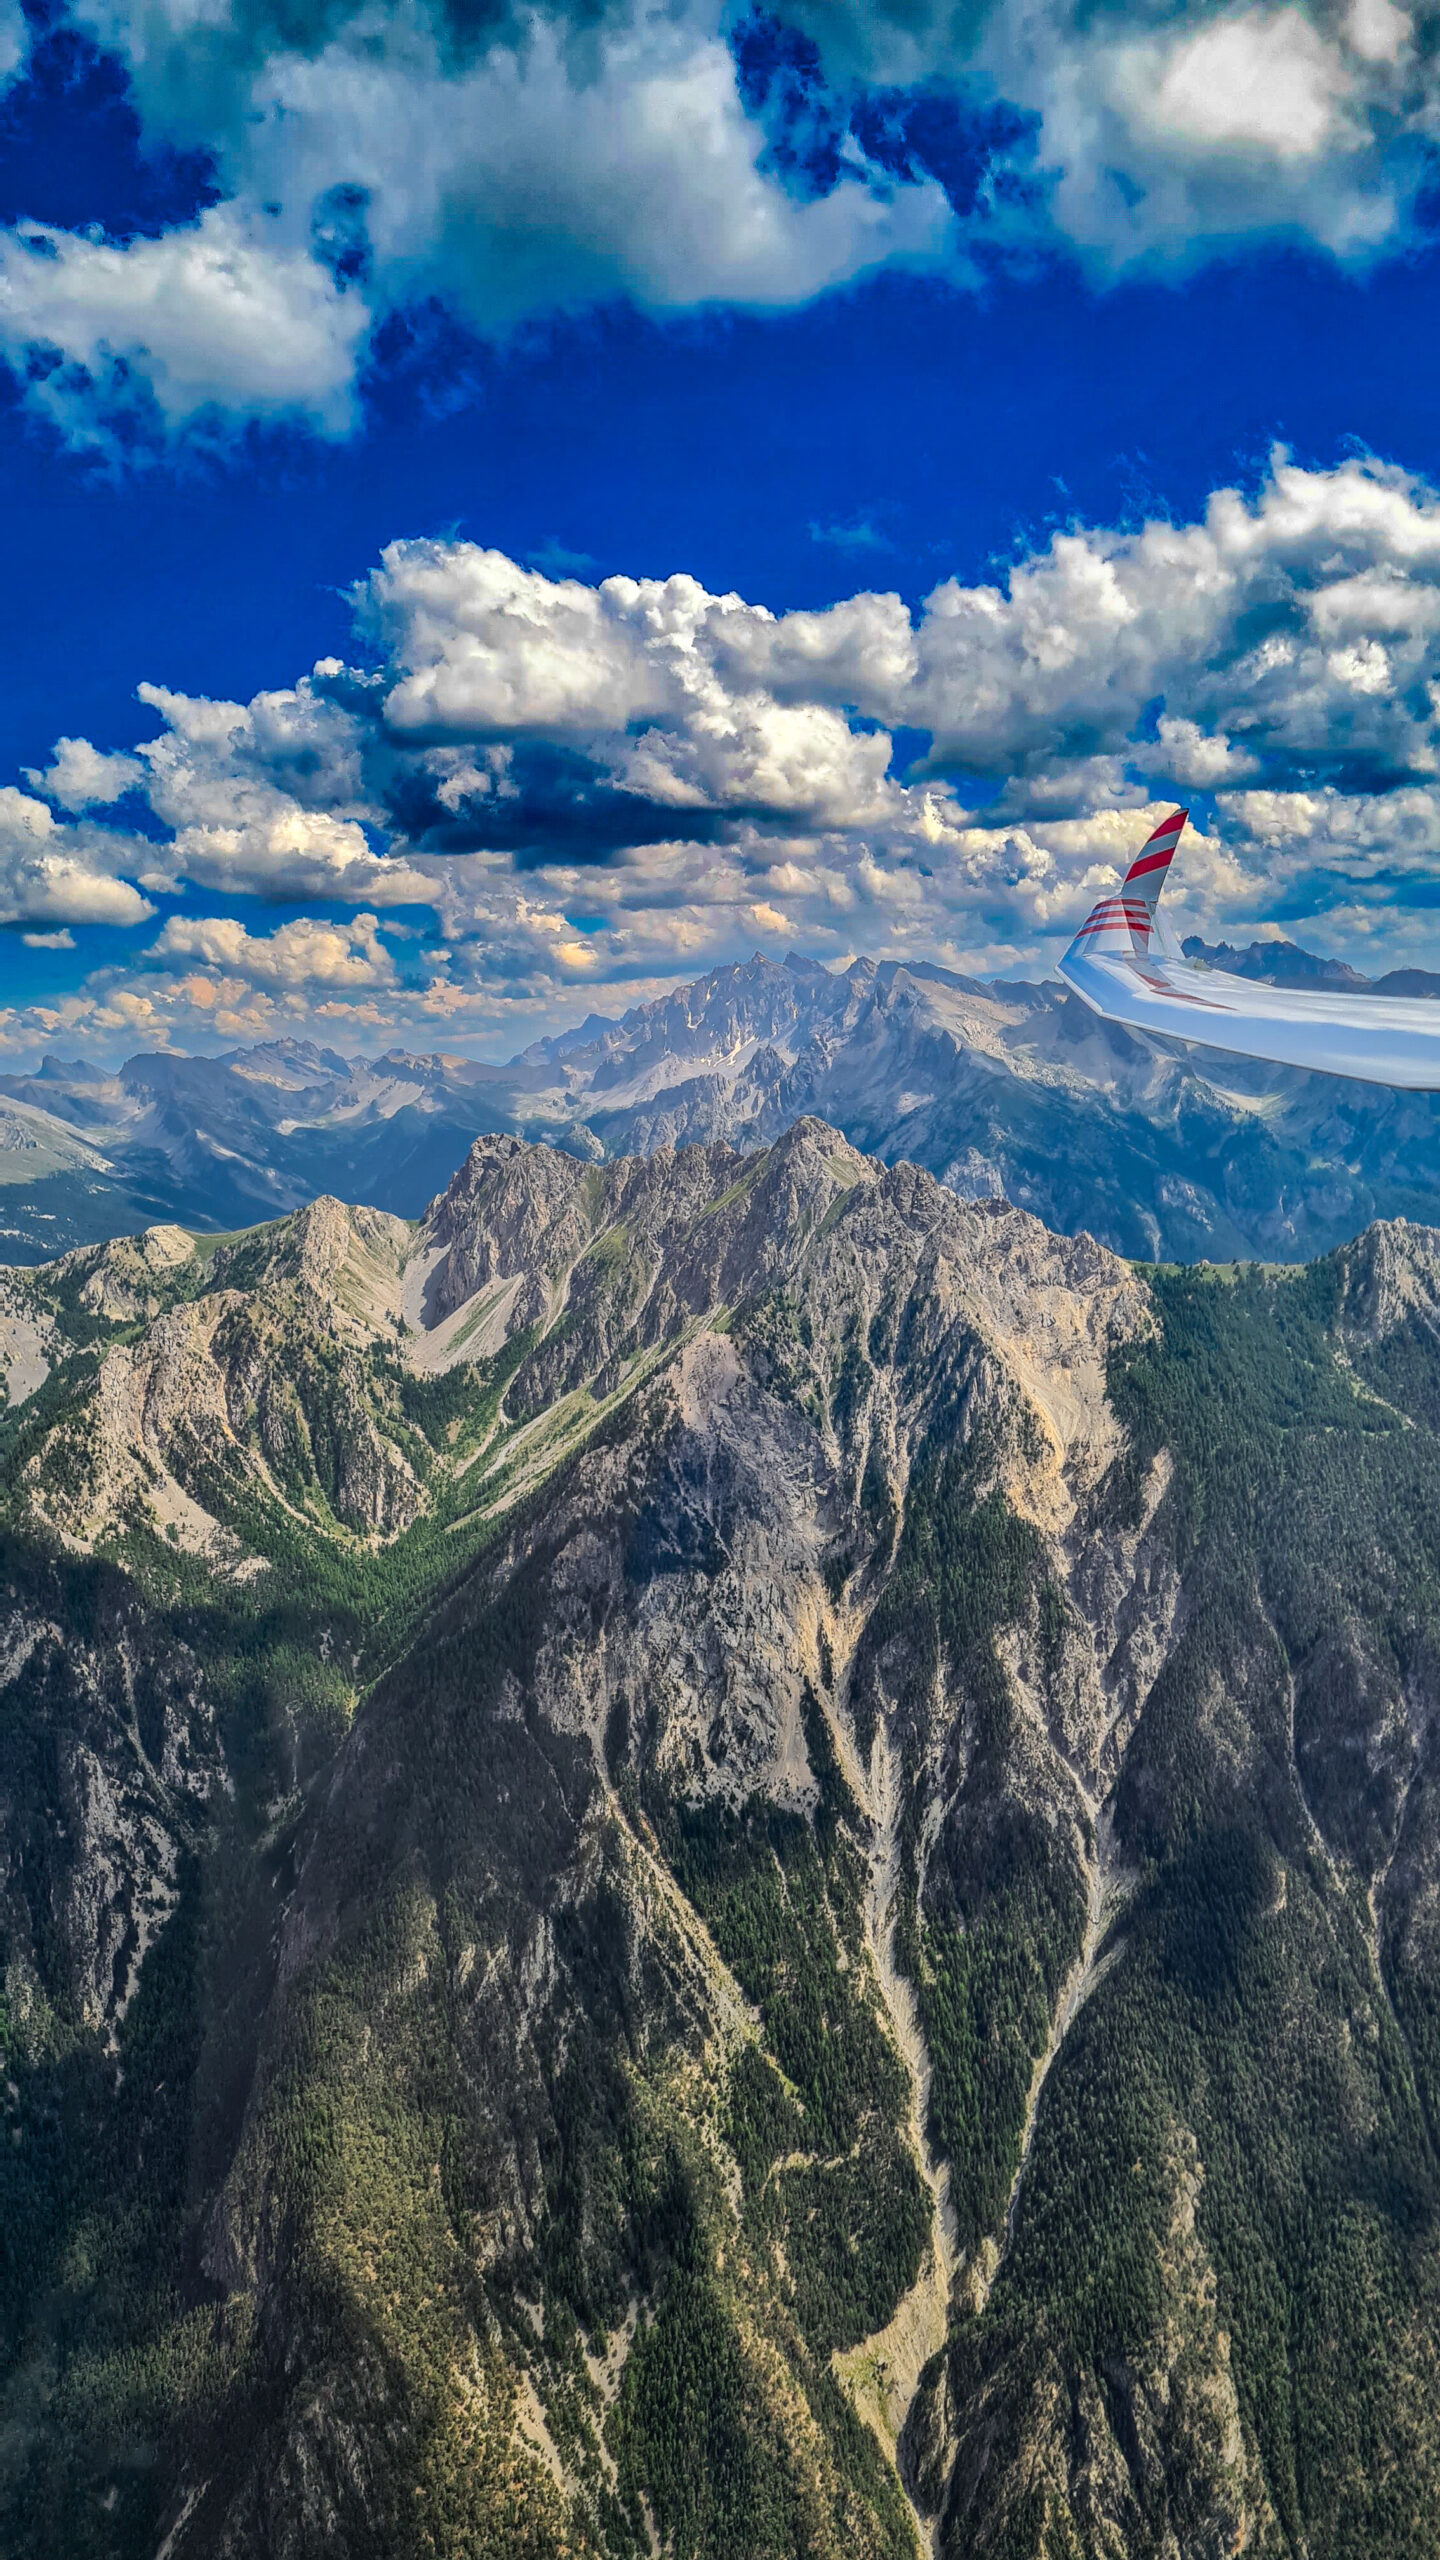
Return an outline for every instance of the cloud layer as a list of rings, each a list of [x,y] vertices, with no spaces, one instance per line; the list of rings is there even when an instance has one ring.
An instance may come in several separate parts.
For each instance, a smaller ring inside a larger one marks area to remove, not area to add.
[[[150,1027],[237,1037],[282,1024],[508,1041],[616,990],[684,975],[763,943],[835,961],[854,951],[993,969],[1044,966],[1173,797],[1195,803],[1195,832],[1173,892],[1183,923],[1211,933],[1317,919],[1321,939],[1395,957],[1429,954],[1440,818],[1440,492],[1413,477],[1361,460],[1313,474],[1278,456],[1258,491],[1217,490],[1198,522],[1065,531],[996,584],[941,583],[914,614],[896,594],[862,591],[824,611],[777,614],[692,580],[553,578],[468,542],[396,542],[353,594],[363,664],[328,661],[244,706],[139,686],[159,733],[116,755],[63,735],[49,763],[0,793],[0,915],[43,936],[100,925],[138,926],[139,954],[55,1007],[12,1011],[4,1035],[19,1045],[90,1022],[99,1034],[129,1027],[142,1000]],[[895,733],[930,749],[897,766]]]
[[[1141,267],[1169,271],[1258,238],[1305,240],[1350,261],[1404,251],[1431,223],[1440,104],[1433,8],[1402,9],[1394,0],[1162,0],[1141,14],[1058,0],[1009,5],[859,7],[837,0],[787,0],[783,15],[706,0],[587,0],[476,11],[418,1],[87,0],[79,19],[130,77],[145,150],[193,155],[196,178],[190,217],[117,229],[31,218],[0,237],[0,343],[39,408],[74,442],[126,447],[235,420],[298,419],[325,436],[347,433],[376,324],[432,297],[481,333],[505,333],[532,315],[627,299],[660,313],[712,304],[793,306],[884,263],[923,266],[969,284],[1017,259],[1062,250],[1100,280]],[[21,62],[21,37],[0,25],[0,80]]]

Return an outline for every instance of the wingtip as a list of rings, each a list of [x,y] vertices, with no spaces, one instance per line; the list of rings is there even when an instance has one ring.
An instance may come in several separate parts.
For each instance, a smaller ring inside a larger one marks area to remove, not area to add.
[[[1189,814],[1188,808],[1176,807],[1160,823],[1146,840],[1147,845],[1167,836],[1173,832],[1178,836],[1188,822]]]

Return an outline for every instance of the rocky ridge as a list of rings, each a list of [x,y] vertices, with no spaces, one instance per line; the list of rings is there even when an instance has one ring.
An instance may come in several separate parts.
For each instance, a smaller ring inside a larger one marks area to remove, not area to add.
[[[746,2552],[1421,2555],[1440,2516],[1440,2434],[1426,2414],[1440,2322],[1431,2136],[1440,2048],[1434,1932],[1440,1236],[1391,1224],[1309,1271],[1145,1275],[1095,1243],[869,1158],[808,1119],[763,1151],[697,1146],[599,1165],[490,1136],[417,1225],[329,1202],[215,1246],[163,1231],[9,1278],[2,1319],[13,1396],[0,1463],[10,1536],[4,1915],[16,2250],[0,2473],[7,2531],[36,2552]],[[100,2186],[70,2166],[84,2124]]]
[[[34,1076],[0,1077],[0,1240],[15,1260],[52,1257],[60,1246],[170,1218],[205,1227],[247,1226],[335,1192],[408,1217],[420,1216],[480,1132],[519,1134],[593,1162],[690,1142],[765,1147],[798,1117],[821,1116],[884,1161],[916,1160],[963,1197],[1007,1196],[1061,1231],[1088,1230],[1127,1255],[1181,1261],[1252,1253],[1291,1261],[1340,1243],[1377,1215],[1436,1215],[1435,1101],[1186,1050],[1102,1024],[1056,982],[991,984],[932,967],[857,960],[843,971],[755,957],[609,1022],[594,1019],[499,1066],[447,1054],[347,1058],[304,1042],[279,1042],[214,1058],[137,1056],[114,1074],[53,1058]],[[1352,982],[1357,974],[1279,942],[1228,955],[1228,964],[1300,984]]]

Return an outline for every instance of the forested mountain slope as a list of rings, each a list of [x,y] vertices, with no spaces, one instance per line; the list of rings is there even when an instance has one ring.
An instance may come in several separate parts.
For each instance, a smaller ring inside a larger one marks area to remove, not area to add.
[[[1389,1224],[1309,1268],[1136,1269],[801,1121],[766,1151],[693,1148],[600,1165],[490,1137],[418,1225],[325,1200],[268,1228],[199,1243],[173,1226],[4,1279],[0,1925],[4,1931],[0,2548],[60,2560],[336,2555],[947,2555],[1428,2560],[1440,2541],[1440,1234]]]

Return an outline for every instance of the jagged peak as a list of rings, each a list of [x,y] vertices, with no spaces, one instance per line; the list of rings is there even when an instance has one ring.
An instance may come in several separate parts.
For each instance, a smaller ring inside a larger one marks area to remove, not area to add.
[[[507,1163],[521,1156],[551,1155],[560,1158],[564,1152],[550,1147],[544,1142],[530,1142],[510,1133],[482,1133],[472,1141],[465,1158],[448,1188],[453,1190],[471,1170],[482,1173],[492,1165]]]
[[[1440,1229],[1400,1219],[1376,1221],[1339,1254],[1345,1277],[1344,1319],[1348,1329],[1378,1341],[1414,1315],[1433,1326],[1440,1326]]]
[[[545,1142],[531,1142],[504,1133],[486,1133],[476,1138],[444,1191],[431,1203],[424,1224],[437,1235],[472,1212],[476,1201],[491,1195],[517,1199],[526,1194],[549,1203],[569,1197],[583,1182],[588,1168],[583,1160]]]
[[[882,1169],[877,1159],[862,1154],[834,1126],[814,1115],[805,1115],[791,1123],[765,1152],[765,1164],[771,1176],[783,1174],[798,1179],[809,1176],[838,1189],[850,1189],[858,1182],[880,1180]]]
[[[401,1273],[413,1237],[409,1223],[386,1212],[345,1203],[330,1195],[324,1195],[274,1225],[253,1230],[215,1257],[214,1279],[223,1286],[294,1289],[323,1309],[327,1321],[357,1324],[366,1332],[391,1325],[398,1307]]]
[[[293,1214],[286,1225],[308,1273],[318,1278],[339,1265],[358,1245],[369,1251],[401,1248],[408,1234],[406,1222],[386,1212],[344,1202],[326,1193]]]

